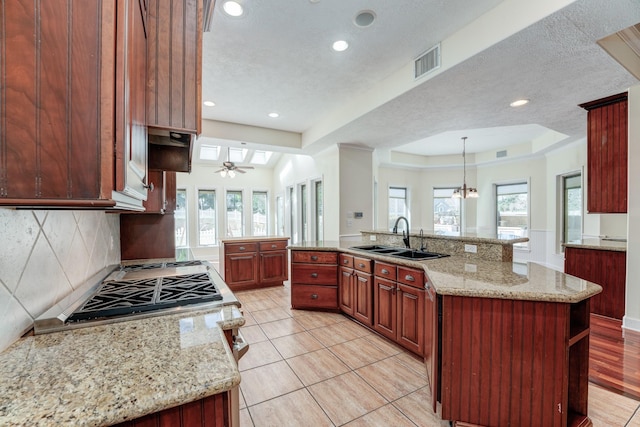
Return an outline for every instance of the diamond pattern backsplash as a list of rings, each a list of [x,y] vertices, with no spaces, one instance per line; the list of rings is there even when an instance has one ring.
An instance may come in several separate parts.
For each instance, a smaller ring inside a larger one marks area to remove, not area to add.
[[[106,266],[120,263],[119,215],[96,211],[37,211],[0,209],[0,295],[0,352],[6,348],[32,327],[32,321],[86,280]]]

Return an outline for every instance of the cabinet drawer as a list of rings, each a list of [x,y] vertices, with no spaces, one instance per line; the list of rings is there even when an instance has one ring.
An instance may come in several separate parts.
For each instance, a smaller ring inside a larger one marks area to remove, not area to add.
[[[224,244],[225,254],[235,253],[256,252],[258,247],[257,243],[228,243]]]
[[[354,267],[353,268],[359,271],[360,271],[368,273],[372,273],[372,264],[373,264],[372,260],[365,258],[358,257],[354,257],[353,262]]]
[[[292,283],[327,285],[337,285],[337,266],[327,265],[301,264],[296,264],[292,266],[292,277],[291,279]]]
[[[329,252],[307,251],[292,251],[292,262],[312,263],[327,264],[337,264],[338,260],[338,254],[335,252]]]
[[[344,254],[340,254],[340,266],[346,267],[349,268],[353,268],[354,258],[353,256]]]
[[[404,284],[415,287],[423,289],[424,288],[425,278],[424,271],[422,270],[412,269],[399,266],[397,268],[397,281]]]
[[[281,241],[276,241],[260,242],[259,247],[260,251],[282,250],[286,249],[287,243],[286,239]]]
[[[325,286],[301,285],[293,284],[292,286],[291,299],[292,307],[295,308],[299,307],[338,308],[338,290],[337,286]]]
[[[376,261],[375,264],[375,276],[386,278],[386,279],[396,281],[397,266],[395,265]]]

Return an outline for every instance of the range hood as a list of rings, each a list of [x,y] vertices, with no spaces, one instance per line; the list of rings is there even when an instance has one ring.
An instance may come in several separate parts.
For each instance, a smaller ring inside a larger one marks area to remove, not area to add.
[[[157,170],[179,172],[191,172],[191,166],[193,143],[195,136],[194,134],[165,130],[154,128],[148,128],[148,145],[149,153],[148,166],[150,170]]]

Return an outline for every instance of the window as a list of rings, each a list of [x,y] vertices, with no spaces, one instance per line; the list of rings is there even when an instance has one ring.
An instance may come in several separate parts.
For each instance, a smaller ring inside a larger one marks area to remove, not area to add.
[[[296,231],[296,199],[295,194],[294,187],[288,187],[289,216],[289,235],[291,239],[291,242],[298,242]]]
[[[276,231],[278,236],[285,236],[284,212],[284,196],[277,196],[276,201]]]
[[[511,184],[501,185],[496,185],[497,238],[507,238],[528,237],[529,222],[528,193],[528,183],[523,182]],[[514,247],[528,247],[528,242],[514,244]]]
[[[307,193],[307,185],[303,183],[300,187],[301,209],[301,240],[305,242],[308,238],[309,233],[308,232],[307,207],[308,200]]]
[[[200,159],[203,160],[217,160],[219,156],[220,152],[220,147],[218,146],[214,146],[202,144],[200,150]]]
[[[215,190],[198,190],[198,246],[208,246],[216,244],[216,203]]]
[[[267,214],[268,210],[268,201],[267,192],[262,192],[254,191],[252,198],[252,228],[254,236],[266,236],[268,227],[268,218]]]
[[[228,160],[232,162],[244,162],[246,156],[248,152],[248,150],[247,149],[235,148],[230,147],[229,149],[228,147]]]
[[[177,189],[176,194],[176,207],[174,212],[175,228],[175,246],[179,248],[188,246],[187,234],[187,197],[185,189]]]
[[[227,214],[226,218],[227,222],[227,237],[239,237],[244,235],[243,232],[244,228],[243,219],[242,192],[240,191],[227,191],[226,198],[226,206]]]
[[[563,189],[562,196],[562,207],[563,211],[562,220],[562,243],[581,239],[582,235],[582,182],[581,173],[571,175],[562,177],[562,185]]]
[[[434,188],[433,193],[433,207],[434,211],[433,220],[433,229],[436,234],[449,235],[460,235],[461,225],[461,198],[452,198],[453,193],[456,188]]]
[[[323,228],[323,185],[322,181],[314,181],[315,193],[314,215],[315,219],[315,238],[317,242],[323,240],[324,233]]]
[[[407,192],[406,188],[394,187],[389,187],[389,230],[392,230],[397,219],[401,216],[407,217]]]
[[[253,164],[265,165],[269,160],[272,154],[272,152],[258,150],[254,151],[254,152],[250,162]]]

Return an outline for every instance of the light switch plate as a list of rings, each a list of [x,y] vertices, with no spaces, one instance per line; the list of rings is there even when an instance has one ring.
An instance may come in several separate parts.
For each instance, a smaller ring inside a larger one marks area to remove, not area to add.
[[[377,237],[376,235],[370,235],[370,241],[376,241]]]
[[[475,245],[465,244],[465,248],[464,246],[465,252],[473,253],[477,253],[477,245]]]

